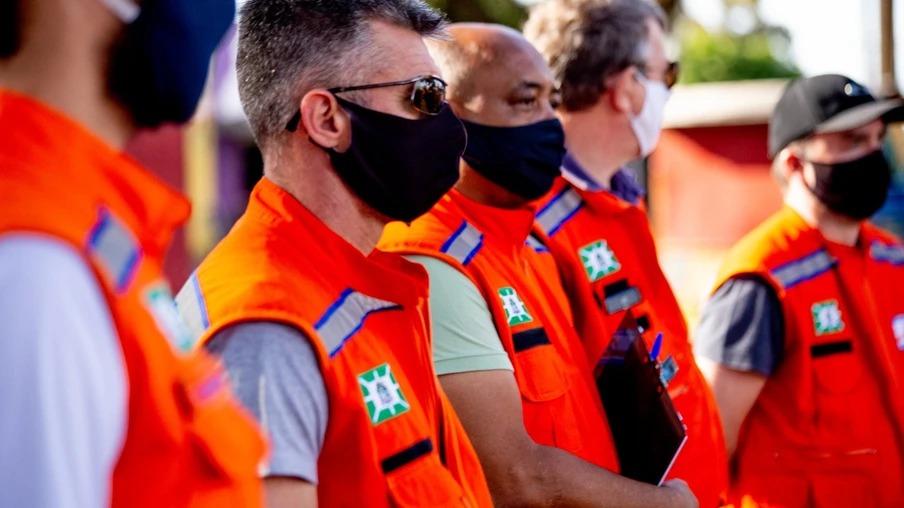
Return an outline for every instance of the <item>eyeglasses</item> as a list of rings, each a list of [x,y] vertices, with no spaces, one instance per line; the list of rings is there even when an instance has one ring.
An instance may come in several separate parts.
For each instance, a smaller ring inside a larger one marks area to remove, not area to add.
[[[668,66],[664,74],[664,78],[663,80],[667,88],[671,89],[676,83],[679,77],[680,67],[678,61],[672,61],[668,63]]]
[[[679,75],[679,63],[675,61],[670,61],[668,64],[666,69],[663,74],[663,82],[669,90],[677,83]],[[640,72],[644,77],[648,77],[648,72],[647,67],[643,64],[638,64],[637,67]]]
[[[346,92],[407,85],[413,85],[411,94],[409,99],[414,110],[432,116],[439,114],[445,103],[447,83],[439,77],[432,75],[422,75],[408,80],[344,87],[331,88],[326,90],[334,95]],[[299,109],[293,116],[286,125],[286,130],[292,132],[296,131],[302,115]]]

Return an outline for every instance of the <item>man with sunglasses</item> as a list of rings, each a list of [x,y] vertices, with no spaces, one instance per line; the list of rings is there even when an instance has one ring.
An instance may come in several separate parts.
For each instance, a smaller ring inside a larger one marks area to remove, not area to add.
[[[534,210],[530,203],[547,192],[557,177],[564,152],[564,132],[553,111],[560,98],[544,60],[517,31],[496,25],[463,24],[452,26],[452,41],[430,42],[430,50],[450,81],[450,103],[466,124],[469,140],[461,166],[461,180],[429,213],[409,224],[389,224],[380,243],[381,248],[404,253],[425,266],[430,274],[434,335],[433,354],[441,383],[461,416],[484,466],[495,502],[502,506],[584,506],[588,507],[697,506],[683,481],[660,488],[618,476],[618,464],[606,419],[572,320],[571,309],[559,279],[560,271],[581,269],[557,265],[539,237],[529,236],[534,222]]]
[[[445,102],[445,87],[422,39],[443,35],[443,17],[418,0],[248,0],[240,18],[237,67],[242,103],[264,158],[264,177],[252,192],[246,213],[191,277],[176,299],[181,313],[209,350],[222,357],[240,399],[261,423],[271,442],[271,456],[262,471],[269,507],[300,506],[455,506],[490,507],[492,503],[480,464],[459,421],[439,387],[430,358],[430,322],[427,312],[427,273],[415,263],[374,249],[387,221],[412,221],[429,209],[458,180],[458,160],[465,146],[465,129]]]
[[[904,120],[904,105],[898,100],[877,100],[863,86],[842,75],[824,75],[792,81],[777,104],[769,124],[769,153],[773,158],[773,173],[783,189],[784,207],[740,241],[727,256],[696,333],[695,348],[700,366],[712,386],[722,412],[729,453],[733,457],[730,502],[745,506],[797,506],[834,508],[858,506],[884,508],[904,506],[904,409],[902,405],[904,340],[904,244],[866,221],[885,202],[893,174],[882,150],[887,123]]]
[[[659,138],[664,107],[676,78],[676,66],[666,59],[664,45],[665,14],[656,3],[645,0],[548,0],[532,9],[524,32],[545,57],[562,89],[562,103],[557,111],[565,130],[568,153],[562,166],[562,176],[540,203],[536,220],[554,244],[584,267],[584,277],[592,286],[592,292],[573,292],[572,299],[580,311],[599,315],[611,331],[616,329],[628,310],[634,315],[651,352],[657,342],[668,390],[687,427],[689,436],[670,474],[686,480],[703,507],[717,507],[727,488],[726,454],[717,405],[694,360],[685,319],[659,264],[641,190],[623,166],[633,160],[650,155]],[[581,322],[578,327],[593,366],[608,345],[609,335],[592,333]]]

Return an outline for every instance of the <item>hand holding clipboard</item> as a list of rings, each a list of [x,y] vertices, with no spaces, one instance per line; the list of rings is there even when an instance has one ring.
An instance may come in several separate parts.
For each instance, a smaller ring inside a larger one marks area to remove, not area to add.
[[[674,373],[667,372],[672,366],[662,371],[656,359],[661,342],[661,336],[657,338],[653,348],[655,356],[648,351],[630,311],[625,316],[594,372],[597,385],[611,428],[623,476],[654,485],[661,485],[687,438],[686,429],[667,392],[664,384]]]

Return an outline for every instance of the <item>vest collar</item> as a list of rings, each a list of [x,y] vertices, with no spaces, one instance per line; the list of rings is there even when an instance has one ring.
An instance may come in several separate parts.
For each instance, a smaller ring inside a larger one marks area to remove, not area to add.
[[[800,214],[789,205],[784,205],[781,212],[788,224],[801,235],[800,239],[812,244],[814,248],[822,247],[836,258],[863,257],[868,255],[871,244],[876,237],[868,227],[861,227],[857,245],[853,246],[843,245],[825,238],[819,230],[806,222]]]
[[[518,249],[524,245],[533,227],[534,221],[535,207],[531,204],[515,209],[500,208],[474,202],[453,188],[440,202],[440,207],[449,209],[454,213],[455,209],[473,226],[483,233],[487,241],[503,246],[510,246]],[[455,229],[459,224],[446,224]]]
[[[189,216],[190,204],[182,195],[169,187],[128,155],[116,150],[74,121],[33,98],[12,91],[0,89],[0,130],[5,137],[0,154],[5,172],[3,178],[40,190],[48,198],[38,206],[51,207],[64,218],[71,213],[84,213],[85,209],[106,209],[116,215],[137,237],[145,252],[157,258],[162,257],[172,238],[173,233]]]
[[[376,249],[366,256],[325,224],[293,196],[264,176],[255,187],[251,195],[247,213],[263,221],[268,226],[275,226],[281,241],[290,242],[312,262],[317,264],[320,272],[329,278],[340,278],[352,285],[352,289],[374,297],[394,302],[404,306],[416,304],[419,299],[426,297],[429,280],[425,269],[419,265],[408,261],[396,254],[388,253]],[[399,283],[407,279],[411,284]]]
[[[621,199],[615,195],[604,190],[594,191],[575,188],[590,211],[596,214],[613,214],[622,212],[637,208],[637,206]]]

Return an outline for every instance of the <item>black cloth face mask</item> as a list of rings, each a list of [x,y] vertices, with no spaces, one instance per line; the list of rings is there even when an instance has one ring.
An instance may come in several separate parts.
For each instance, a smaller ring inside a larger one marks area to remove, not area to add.
[[[412,120],[373,110],[337,97],[338,102],[349,115],[352,129],[350,147],[343,152],[325,148],[336,172],[348,188],[367,204],[389,219],[410,222],[427,212],[452,188],[459,178],[459,161],[466,144],[467,137],[462,123],[446,103],[437,115]]]
[[[538,199],[549,191],[560,172],[560,168],[566,152],[564,131],[558,119],[551,119],[529,125],[517,127],[494,127],[463,121],[468,133],[468,142],[463,158],[471,168],[494,183],[528,200]]]
[[[831,211],[855,220],[865,220],[878,211],[885,203],[891,183],[891,168],[886,158],[880,149],[861,158],[839,164],[823,164],[812,162],[815,172],[815,184],[810,187],[811,192]]]

